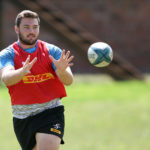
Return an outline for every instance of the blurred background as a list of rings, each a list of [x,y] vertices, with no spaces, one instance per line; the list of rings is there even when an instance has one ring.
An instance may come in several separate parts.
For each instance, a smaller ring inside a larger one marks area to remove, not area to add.
[[[121,0],[113,0],[109,1],[99,0],[60,0],[0,0],[0,21],[1,19],[0,28],[0,48],[1,50],[6,47],[10,44],[17,40],[16,35],[14,31],[14,25],[15,19],[17,14],[24,9],[28,9],[37,12],[41,18],[41,22],[40,39],[48,42],[54,44],[63,49],[70,50],[75,57],[74,62],[73,72],[82,74],[87,73],[106,73],[110,75],[114,78],[118,80],[134,78],[142,79],[144,74],[150,73],[150,66],[149,68],[150,60],[150,43],[149,45],[150,37],[150,19],[149,21],[150,15],[149,11],[150,9],[150,2],[147,0],[140,1],[140,0],[125,1]],[[114,59],[112,63],[109,67],[99,69],[94,67],[90,65],[87,59],[87,50],[91,43],[102,41],[110,44],[114,52]]]
[[[41,20],[40,39],[56,45],[62,49],[70,50],[75,57],[72,70],[75,75],[73,84],[66,89],[69,96],[62,101],[65,108],[66,125],[64,139],[66,144],[60,147],[60,150],[146,150],[150,150],[150,118],[149,120],[150,112],[150,80],[149,76],[150,72],[150,0],[96,0],[0,0],[0,51],[17,40],[14,28],[15,19],[18,13],[25,9],[31,10],[38,13]],[[19,150],[20,148],[13,131],[11,104],[9,95],[6,87],[0,83],[0,144],[2,150]],[[87,51],[90,45],[98,41],[106,42],[112,47],[114,54],[114,58],[112,62],[108,67],[100,68],[93,67],[88,61],[87,56]]]

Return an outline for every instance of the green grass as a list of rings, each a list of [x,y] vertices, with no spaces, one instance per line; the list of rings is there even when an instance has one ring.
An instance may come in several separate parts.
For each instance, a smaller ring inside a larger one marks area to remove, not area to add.
[[[76,76],[74,84],[72,86],[66,87],[68,95],[68,97],[64,98],[63,103],[65,106],[66,124],[64,140],[65,140],[66,144],[60,147],[60,150],[150,150],[150,145],[149,141],[150,137],[150,118],[149,120],[150,112],[150,91],[149,93],[150,86],[150,82],[140,81],[132,81],[116,82],[111,79],[100,76],[94,77],[85,76],[81,77]],[[0,126],[0,141],[1,149],[6,150],[12,149],[15,150],[19,150],[19,146],[17,142],[13,131],[12,124],[12,119],[11,108],[8,94],[6,88],[2,87],[0,89],[0,117],[1,121]]]

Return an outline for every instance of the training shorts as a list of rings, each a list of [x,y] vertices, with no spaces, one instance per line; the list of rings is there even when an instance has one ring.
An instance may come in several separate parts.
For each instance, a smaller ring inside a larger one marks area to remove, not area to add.
[[[64,132],[64,124],[65,126],[64,119],[64,106],[60,106],[50,109],[46,110],[40,113],[33,116],[28,117],[24,119],[19,119],[14,117],[13,120],[14,130],[19,143],[22,149],[23,150],[32,150],[36,143],[35,135],[37,132],[40,133],[52,134],[57,136],[60,137],[61,141],[61,144],[64,144],[63,138]]]

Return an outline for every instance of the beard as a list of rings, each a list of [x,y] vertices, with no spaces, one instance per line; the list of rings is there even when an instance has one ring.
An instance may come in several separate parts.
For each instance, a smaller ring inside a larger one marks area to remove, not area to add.
[[[27,35],[27,37],[32,36],[35,38],[32,40],[25,38],[21,32],[19,32],[18,37],[23,44],[28,45],[32,45],[36,43],[38,38],[38,34],[36,37],[34,34],[32,34]]]

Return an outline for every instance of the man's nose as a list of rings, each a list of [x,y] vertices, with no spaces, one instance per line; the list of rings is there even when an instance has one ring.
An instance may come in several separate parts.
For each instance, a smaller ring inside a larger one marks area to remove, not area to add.
[[[34,29],[32,28],[30,28],[29,31],[30,33],[34,33]]]

